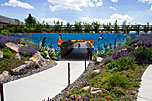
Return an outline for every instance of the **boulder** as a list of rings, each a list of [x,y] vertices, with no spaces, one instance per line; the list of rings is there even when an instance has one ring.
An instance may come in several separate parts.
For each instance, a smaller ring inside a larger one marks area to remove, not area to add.
[[[0,59],[3,58],[3,53],[4,52],[0,51]]]
[[[9,72],[8,71],[4,71],[2,74],[4,75],[5,79],[8,79],[9,77]]]
[[[48,51],[45,51],[46,55],[47,54],[46,58],[49,59],[51,59],[49,55]]]
[[[91,75],[92,73],[92,75],[96,75],[102,70],[99,69],[97,70],[92,71]]]
[[[91,94],[95,94],[103,91],[99,88],[96,88],[92,87],[90,91]]]
[[[32,61],[37,64],[40,68],[47,67],[49,67],[55,64],[55,61],[53,61],[49,59],[44,59],[40,54],[40,52],[37,52],[37,53],[33,55],[34,56],[30,58],[30,61]]]
[[[25,61],[24,63],[28,65],[33,64],[33,62],[31,61]]]
[[[81,99],[81,96],[79,95],[71,95],[70,98],[72,100]]]
[[[83,90],[89,90],[90,88],[90,86],[85,86],[87,87],[82,87],[84,88],[80,89],[80,91]]]
[[[5,43],[5,47],[6,46],[15,51],[18,53],[19,51],[19,46],[11,42],[7,42],[9,43]]]
[[[99,63],[103,61],[103,58],[101,57],[97,57],[96,63],[97,62]]]
[[[6,80],[5,79],[5,78],[3,74],[0,74],[0,81]]]
[[[8,71],[4,71],[1,75],[0,73],[0,81],[3,81],[8,79],[9,77],[9,72]]]
[[[21,60],[21,57],[19,53],[16,53],[15,58],[17,60]]]
[[[28,66],[29,65],[26,64],[22,65],[18,67],[11,70],[13,72],[20,72],[22,70],[27,68]]]

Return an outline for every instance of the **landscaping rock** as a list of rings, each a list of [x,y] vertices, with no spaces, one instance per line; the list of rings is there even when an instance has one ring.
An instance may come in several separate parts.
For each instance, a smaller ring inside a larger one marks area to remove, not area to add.
[[[4,81],[5,79],[4,75],[0,74],[0,81]]]
[[[117,68],[113,68],[112,71],[117,71],[119,69]]]
[[[17,60],[21,60],[21,57],[19,53],[18,52],[15,56],[16,61]]]
[[[102,70],[98,69],[100,70],[96,70],[92,71],[92,73],[90,74],[95,75],[96,75]]]
[[[24,69],[25,69],[30,65],[25,64],[23,65],[22,65],[16,68],[11,70],[13,72],[19,72]]]
[[[53,61],[49,59],[44,59],[40,54],[40,52],[37,52],[37,53],[33,55],[34,56],[30,58],[30,61],[32,61],[36,63],[40,68],[49,67],[53,66],[55,63],[56,65],[55,61]]]
[[[9,42],[5,44],[6,46],[15,51],[18,53],[19,51],[19,46],[11,42]]]
[[[90,92],[91,94],[95,94],[103,91],[99,88],[93,88],[95,87],[91,88]]]
[[[4,71],[1,75],[0,73],[0,81],[3,81],[8,79],[9,77],[9,72],[8,71]]]
[[[4,52],[0,51],[0,59],[3,58],[3,53]]]
[[[9,72],[8,71],[4,71],[2,74],[4,75],[6,81],[9,77]]]
[[[70,98],[72,100],[81,99],[81,96],[79,95],[71,95]]]
[[[103,61],[103,58],[101,57],[97,57],[96,63],[97,62],[99,63]]]
[[[24,63],[28,65],[33,64],[33,62],[31,61],[25,61]]]
[[[83,90],[89,90],[90,88],[90,86],[85,86],[87,87],[82,87],[84,88],[80,89],[80,91]]]
[[[47,54],[46,58],[49,59],[51,59],[49,55],[48,51],[45,51],[46,55]]]

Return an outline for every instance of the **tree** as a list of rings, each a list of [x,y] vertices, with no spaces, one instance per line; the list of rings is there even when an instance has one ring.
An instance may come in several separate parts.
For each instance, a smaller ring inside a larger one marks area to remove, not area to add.
[[[100,23],[96,22],[94,22],[92,23],[94,31],[97,33],[99,33],[100,25]]]
[[[36,19],[35,18],[31,16],[31,14],[29,14],[29,15],[25,20],[25,24],[28,25],[35,25],[36,23]]]
[[[74,25],[75,27],[75,31],[80,32],[82,31],[82,27],[81,22],[76,22],[76,20]]]
[[[87,33],[89,33],[92,28],[92,27],[89,23],[83,22],[84,27],[84,31]]]
[[[117,24],[117,19],[114,24],[114,31],[117,33],[119,33],[119,28]]]
[[[149,23],[147,21],[147,25],[144,25],[144,33],[145,31],[146,35],[149,30]]]
[[[54,21],[54,31],[57,32],[61,32],[63,29],[62,30],[63,22],[61,22],[58,20],[59,21]]]
[[[66,31],[69,33],[70,33],[72,29],[72,25],[68,22],[67,23],[65,30]]]

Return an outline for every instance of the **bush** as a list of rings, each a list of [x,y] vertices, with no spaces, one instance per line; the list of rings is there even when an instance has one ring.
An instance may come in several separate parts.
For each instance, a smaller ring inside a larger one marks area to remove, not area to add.
[[[21,40],[20,43],[20,44],[25,45],[26,45],[26,41],[25,40]]]
[[[11,50],[7,47],[5,47],[1,50],[4,52],[9,52]]]
[[[118,68],[120,71],[123,70],[128,70],[128,69],[133,67],[133,66],[136,62],[134,58],[130,56],[126,57],[122,57],[118,59],[116,63],[117,63]]]
[[[9,52],[4,52],[4,58],[10,58],[11,56],[11,51],[7,51]]]
[[[44,59],[47,55],[47,53],[45,52],[41,52],[41,57],[42,55]]]
[[[120,73],[118,72],[108,77],[107,82],[110,84],[108,85],[112,87],[116,87],[119,86],[117,87],[127,88],[129,84],[127,77],[124,75],[120,75]]]
[[[107,69],[111,69],[117,67],[117,63],[113,60],[111,62],[106,65],[106,67]]]
[[[10,35],[10,34],[9,30],[8,30],[5,29],[0,32],[5,35]]]
[[[38,48],[38,46],[36,45],[28,44],[27,46],[19,47],[19,53],[25,56],[31,56],[37,52]]]

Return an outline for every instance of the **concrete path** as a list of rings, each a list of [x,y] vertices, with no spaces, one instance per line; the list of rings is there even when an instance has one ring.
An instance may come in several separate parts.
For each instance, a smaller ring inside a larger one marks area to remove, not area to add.
[[[141,85],[139,89],[137,101],[152,101],[152,65],[148,66],[148,67],[144,73],[142,77]]]
[[[67,87],[68,82],[67,77],[68,79],[68,62],[71,63],[71,83],[75,81],[84,71],[85,70],[85,66],[84,61],[57,61],[58,65],[54,67],[36,74],[30,76],[14,81],[13,81],[9,83],[4,84],[4,101],[42,101],[43,99],[52,98],[59,93],[66,87]],[[87,60],[87,66],[89,62]]]

